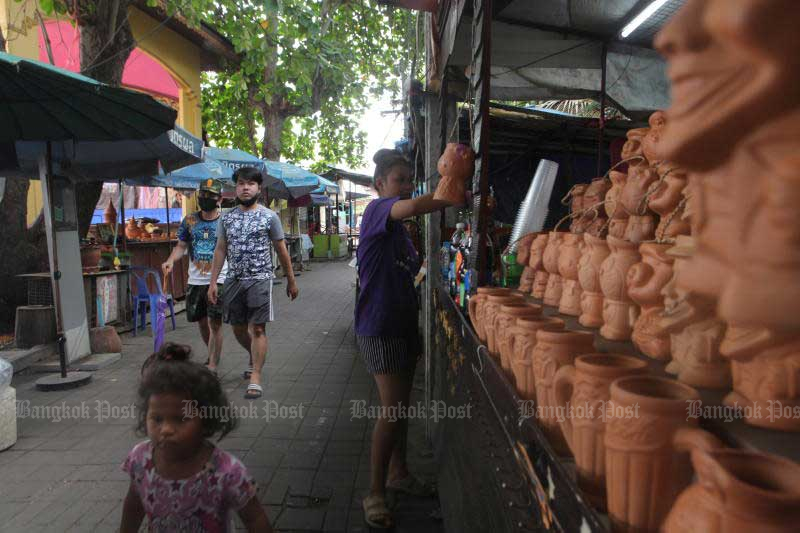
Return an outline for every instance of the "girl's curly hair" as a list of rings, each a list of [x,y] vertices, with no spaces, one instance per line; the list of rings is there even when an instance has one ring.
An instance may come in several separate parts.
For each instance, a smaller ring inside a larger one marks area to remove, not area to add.
[[[154,394],[173,393],[186,395],[198,409],[201,416],[204,437],[209,438],[219,433],[219,441],[236,427],[235,409],[231,409],[230,405],[217,377],[204,366],[191,360],[191,350],[189,346],[166,342],[159,351],[154,353],[146,359],[142,367],[142,376],[138,391],[138,415],[137,432],[146,435],[146,423],[150,396]]]

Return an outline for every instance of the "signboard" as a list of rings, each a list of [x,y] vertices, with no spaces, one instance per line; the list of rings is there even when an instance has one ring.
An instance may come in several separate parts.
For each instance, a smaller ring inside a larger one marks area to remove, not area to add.
[[[182,150],[199,158],[202,158],[203,153],[202,152],[203,145],[201,140],[185,131],[176,127],[176,128],[167,132],[170,141],[176,146]]]
[[[119,317],[118,294],[118,277],[115,275],[101,276],[96,279],[96,286],[98,302],[102,308],[102,316],[103,322],[107,323],[116,321]],[[101,309],[98,309],[98,322],[100,321],[101,313]]]

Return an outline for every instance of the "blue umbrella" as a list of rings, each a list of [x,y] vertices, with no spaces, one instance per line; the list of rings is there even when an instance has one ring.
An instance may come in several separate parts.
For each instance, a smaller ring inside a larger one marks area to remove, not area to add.
[[[187,166],[166,174],[162,172],[157,175],[144,178],[137,178],[125,180],[126,184],[160,187],[169,187],[177,189],[187,189],[196,190],[202,182],[211,179],[217,179],[229,184],[234,171],[228,166],[208,157],[202,162]]]
[[[279,178],[285,184],[288,191],[292,198],[298,198],[310,193],[319,187],[325,178],[304,169],[298,166],[287,163],[264,160],[269,174]]]
[[[265,162],[253,155],[238,149],[230,148],[205,147],[205,157],[213,159],[228,167],[234,171],[242,167],[252,167],[256,168],[264,173],[264,180],[262,184],[273,197],[288,198],[289,193],[284,184],[280,181],[279,177],[269,173]]]

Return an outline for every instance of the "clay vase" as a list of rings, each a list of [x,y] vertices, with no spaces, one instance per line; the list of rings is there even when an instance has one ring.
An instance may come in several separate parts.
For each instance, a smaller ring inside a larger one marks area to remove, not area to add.
[[[764,533],[788,533],[797,531],[800,520],[800,465],[780,457],[750,451],[719,448],[709,450],[698,448],[691,451],[691,461],[698,479],[678,496],[662,527],[662,533],[682,533],[690,531],[709,533],[736,533],[750,531]]]
[[[712,298],[681,287],[676,283],[678,277],[692,256],[693,242],[690,237],[677,236],[676,245],[665,252],[674,259],[673,270],[674,274],[670,281],[662,290],[664,305],[658,326],[664,333],[670,334],[671,360],[665,369],[669,373],[677,375],[678,380],[689,385],[706,388],[729,389],[731,384],[730,361],[720,354],[720,347],[726,332],[726,324],[716,316],[716,301]]]
[[[670,358],[670,335],[659,327],[662,312],[664,308],[664,300],[662,291],[673,276],[673,258],[666,252],[672,245],[649,242],[640,245],[639,250],[642,260],[629,269],[627,276],[628,295],[640,308],[640,313],[633,326],[632,339],[637,348],[644,354],[652,358],[664,361]]]
[[[605,201],[605,211],[607,216],[610,220],[608,230],[608,234],[617,238],[623,238],[627,224],[629,215],[620,202],[620,197],[627,181],[627,174],[616,171],[611,171],[609,175],[612,185],[606,194]]]
[[[483,338],[479,337],[487,346],[491,352],[496,352],[496,348],[492,350],[495,345],[496,331],[494,327],[494,319],[502,305],[518,303],[524,303],[524,298],[520,293],[509,291],[510,292],[499,294],[489,294],[479,311],[478,319],[481,323],[480,329],[484,336]]]
[[[508,334],[509,342],[508,350],[511,356],[512,381],[521,399],[528,401],[535,401],[535,379],[533,371],[532,354],[536,344],[536,334],[540,329],[563,330],[565,326],[564,321],[556,317],[523,317],[517,319],[515,326],[510,329]]]
[[[529,266],[525,266],[521,275],[520,279],[519,290],[524,293],[530,293],[533,286],[534,277],[535,273]]]
[[[117,212],[114,206],[112,201],[109,201],[107,206],[105,209],[103,214],[104,218],[104,223],[114,226],[117,222]]]
[[[584,236],[585,249],[578,266],[578,278],[581,288],[581,312],[578,323],[586,327],[598,328],[603,325],[603,296],[599,278],[601,265],[610,254],[610,250],[606,241],[587,232]]]
[[[543,257],[549,238],[548,233],[540,233],[534,240],[531,247],[530,255],[529,266],[534,272],[534,279],[531,294],[534,298],[543,299],[547,284],[547,279],[549,275],[544,268]]]
[[[534,232],[526,235],[520,238],[518,242],[517,251],[517,264],[522,265],[527,265],[529,262],[530,252],[531,246],[538,233]]]
[[[554,378],[556,373],[561,367],[572,364],[577,356],[595,352],[593,343],[594,335],[589,332],[567,331],[555,331],[542,329],[537,332],[537,340],[532,357],[539,425],[545,434],[554,451],[560,455],[568,456],[570,452],[559,426],[559,417],[564,415],[556,410],[557,405],[554,390]]]
[[[504,304],[500,306],[493,322],[493,328],[495,332],[493,336],[494,346],[488,346],[491,355],[500,359],[501,366],[506,372],[506,374],[511,375],[510,358],[508,336],[510,329],[516,324],[516,320],[521,317],[536,317],[541,316],[542,308],[538,305],[521,302],[521,303]]]
[[[563,435],[575,459],[578,484],[592,504],[599,509],[605,509],[605,450],[604,445],[605,423],[605,407],[610,397],[609,389],[612,381],[617,378],[646,372],[647,362],[632,356],[596,353],[577,357],[574,364],[561,367],[556,374],[554,380],[554,391],[556,404],[566,413],[560,424]]]
[[[476,294],[469,299],[468,310],[471,322],[479,339],[485,343],[486,335],[481,315],[483,306],[487,301],[489,295],[499,296],[510,296],[513,290],[509,288],[487,287],[478,287]]]
[[[578,266],[581,256],[581,246],[583,242],[583,234],[570,233],[566,233],[561,244],[558,260],[558,269],[559,273],[562,278],[562,291],[558,309],[560,313],[572,316],[579,316],[581,313],[581,287],[578,280]]]
[[[443,154],[438,160],[437,169],[441,176],[441,179],[434,194],[434,199],[445,201],[453,205],[460,205],[465,202],[466,182],[474,173],[474,162],[475,154],[469,146],[458,143],[448,143]]]
[[[626,182],[619,199],[623,207],[629,216],[624,235],[625,239],[638,244],[647,240],[652,240],[655,236],[656,221],[654,215],[648,208],[648,200],[646,196],[660,177],[652,167],[633,166],[629,172]]]
[[[597,237],[604,237],[607,231],[608,226],[604,203],[611,184],[608,180],[601,178],[595,178],[589,185],[584,195],[584,209],[590,209],[584,214],[583,218],[586,222],[584,231],[592,234]]]
[[[611,252],[601,265],[599,275],[600,285],[603,296],[603,324],[599,332],[605,339],[621,341],[629,339],[632,332],[632,326],[637,317],[638,308],[629,297],[627,283],[627,271],[640,260],[638,245],[609,235],[606,241]]]
[[[564,236],[563,232],[549,231],[547,246],[544,251],[543,260],[544,267],[548,274],[547,284],[543,298],[543,302],[547,305],[554,306],[558,306],[560,302],[563,285],[563,281],[558,270],[558,260],[561,246]]]
[[[665,378],[646,376],[626,376],[611,383],[604,442],[607,501],[608,512],[614,531],[644,533],[657,532],[677,496],[691,481],[692,473],[688,454],[676,445],[681,429],[696,428],[698,419],[687,416],[687,406],[700,400],[699,393],[691,387]],[[705,432],[698,431],[694,437],[700,440]]]
[[[570,191],[571,202],[570,213],[575,214],[580,213],[584,208],[584,195],[588,185],[586,184],[576,184]],[[571,220],[570,232],[581,233],[584,231],[586,225],[582,218],[583,217],[576,217]]]

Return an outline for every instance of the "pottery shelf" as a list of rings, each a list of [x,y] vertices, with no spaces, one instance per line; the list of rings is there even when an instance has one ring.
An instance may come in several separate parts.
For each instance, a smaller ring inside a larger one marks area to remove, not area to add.
[[[445,288],[440,285],[435,292],[436,334],[434,389],[433,399],[452,405],[471,404],[474,410],[470,420],[445,420],[438,423],[434,440],[442,465],[440,480],[442,507],[446,525],[462,531],[610,531],[608,517],[591,507],[583,498],[577,485],[573,459],[557,455],[532,416],[532,404],[521,400],[498,363],[480,343],[468,319],[455,304]],[[800,435],[767,430],[747,425],[740,419],[700,419],[700,426],[713,433],[729,446],[779,455],[800,463]],[[561,317],[569,330],[594,332],[596,351],[636,356],[647,362],[649,375],[675,378],[664,371],[666,364],[641,355],[632,343],[609,341],[599,335],[598,330],[581,326],[576,318],[559,314],[557,308],[541,304],[541,300],[529,297],[528,301],[543,306],[543,315]],[[703,407],[714,409],[721,407],[725,391],[698,388]],[[528,470],[512,449],[520,444],[527,452],[532,468]],[[467,488],[475,484],[481,495],[471,495]],[[486,509],[505,510],[497,513],[486,513]],[[486,517],[492,514],[502,515],[502,519]],[[446,490],[451,483],[455,490]]]

